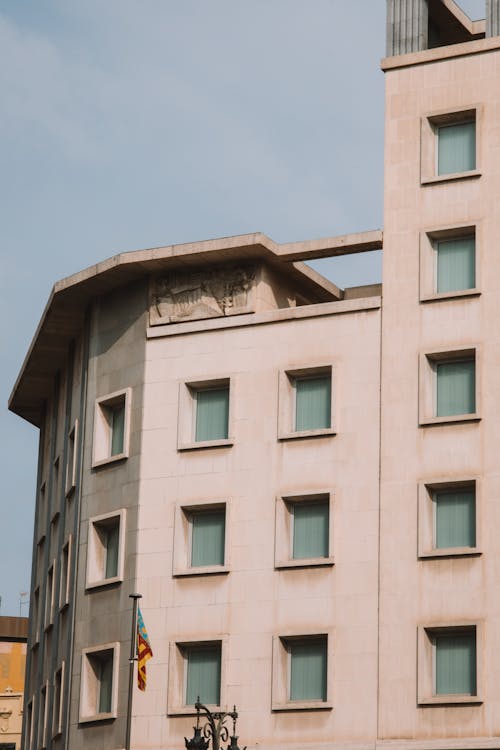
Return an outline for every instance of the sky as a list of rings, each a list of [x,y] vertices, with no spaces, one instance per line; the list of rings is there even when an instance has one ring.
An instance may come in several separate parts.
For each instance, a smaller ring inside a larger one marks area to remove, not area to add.
[[[7,401],[54,282],[119,252],[259,231],[282,243],[382,228],[384,83],[379,61],[385,54],[385,0],[27,0],[0,0],[0,394],[1,487],[0,615],[26,615],[30,576],[38,431],[7,410]],[[342,287],[381,280],[380,252],[314,262],[316,268]],[[485,0],[462,0],[461,6],[473,19],[484,17]]]

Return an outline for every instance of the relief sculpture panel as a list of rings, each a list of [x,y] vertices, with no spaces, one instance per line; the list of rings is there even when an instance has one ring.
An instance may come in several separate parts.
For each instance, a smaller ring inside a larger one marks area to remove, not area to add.
[[[256,272],[254,266],[239,266],[185,271],[174,271],[154,278],[151,283],[150,324],[155,325],[234,315],[253,312],[255,308],[254,299],[254,291]]]

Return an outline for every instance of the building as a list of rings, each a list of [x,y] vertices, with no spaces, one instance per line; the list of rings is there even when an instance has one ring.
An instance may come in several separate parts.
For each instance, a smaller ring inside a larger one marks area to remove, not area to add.
[[[495,249],[500,239],[500,0],[488,0],[485,21],[471,22],[452,0],[388,0],[388,56],[381,62],[386,77],[385,230],[281,246],[260,234],[140,251],[117,256],[56,284],[12,394],[9,408],[40,428],[24,748],[122,748],[124,744],[131,604],[129,594],[138,590],[155,657],[148,664],[148,692],[134,695],[132,747],[180,749],[192,728],[196,694],[213,707],[239,707],[238,734],[250,748],[449,750],[500,749],[500,618],[498,545],[500,477],[497,459],[499,411],[496,383],[500,349],[497,319],[500,266]],[[383,287],[339,289],[303,264],[313,258],[372,250],[384,246]]]
[[[26,648],[28,633],[28,618],[22,617],[10,617],[0,616],[0,750],[19,750],[20,748],[23,713],[23,697],[25,681],[26,655]]]

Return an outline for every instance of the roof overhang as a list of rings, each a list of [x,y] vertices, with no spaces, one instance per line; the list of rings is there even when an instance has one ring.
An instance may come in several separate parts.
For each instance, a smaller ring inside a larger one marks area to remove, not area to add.
[[[52,392],[54,376],[66,363],[69,344],[82,330],[86,311],[92,300],[121,286],[166,270],[257,259],[261,259],[298,284],[318,302],[340,299],[342,290],[300,261],[379,249],[382,249],[382,231],[374,231],[306,242],[278,244],[263,234],[259,233],[122,253],[61,280],[54,285],[9,400],[9,409],[36,426],[40,426],[43,404]]]

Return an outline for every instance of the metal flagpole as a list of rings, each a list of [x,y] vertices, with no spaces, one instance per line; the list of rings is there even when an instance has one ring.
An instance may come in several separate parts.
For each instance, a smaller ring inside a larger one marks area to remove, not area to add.
[[[131,634],[131,646],[129,662],[129,683],[128,692],[127,715],[125,746],[125,750],[130,750],[131,725],[133,692],[134,672],[134,663],[137,659],[137,625],[138,599],[142,598],[141,594],[134,593],[128,596],[133,599],[132,627]]]

